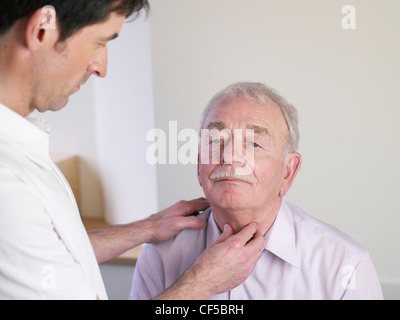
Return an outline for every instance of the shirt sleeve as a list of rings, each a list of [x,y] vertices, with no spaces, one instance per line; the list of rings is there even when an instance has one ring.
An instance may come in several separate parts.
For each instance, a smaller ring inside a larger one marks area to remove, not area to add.
[[[349,267],[349,276],[350,274],[349,281],[344,286],[345,291],[342,300],[383,300],[383,295],[380,283],[372,261],[368,253],[365,253],[361,258],[359,262],[352,271]]]
[[[149,300],[156,297],[166,290],[165,285],[165,278],[162,265],[162,261],[160,257],[151,245],[145,245],[136,265],[134,273],[132,287],[130,296],[130,300]]]
[[[47,299],[51,300],[66,299],[96,299],[96,291],[89,282],[82,267],[73,257],[59,236],[51,220],[39,198],[35,195],[35,191],[24,183],[15,178],[5,178],[1,174],[0,190],[0,299],[36,300]]]

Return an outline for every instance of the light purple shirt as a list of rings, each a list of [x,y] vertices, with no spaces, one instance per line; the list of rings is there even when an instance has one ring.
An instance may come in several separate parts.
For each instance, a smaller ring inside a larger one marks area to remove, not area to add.
[[[328,300],[349,299],[383,299],[381,287],[371,259],[367,251],[352,239],[337,229],[312,217],[289,203],[283,201],[275,222],[265,237],[265,245],[262,256],[248,279],[236,288],[222,294],[215,295],[211,299],[231,300],[252,299],[256,300],[271,299],[324,299]],[[209,208],[199,216],[208,222],[205,230],[184,230],[171,240],[154,245],[145,245],[135,270],[130,300],[152,299],[164,291],[178,279],[195,261],[206,248],[219,238],[220,232]]]

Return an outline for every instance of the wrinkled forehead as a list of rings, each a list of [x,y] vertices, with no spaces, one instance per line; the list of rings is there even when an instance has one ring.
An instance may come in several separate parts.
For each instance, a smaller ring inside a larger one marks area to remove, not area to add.
[[[253,128],[262,133],[274,131],[278,131],[283,133],[288,131],[288,126],[281,110],[274,102],[270,101],[264,104],[257,101],[252,101],[242,98],[228,98],[220,101],[213,106],[205,117],[202,125],[202,129],[216,129],[220,130],[228,128],[229,129],[238,129]]]

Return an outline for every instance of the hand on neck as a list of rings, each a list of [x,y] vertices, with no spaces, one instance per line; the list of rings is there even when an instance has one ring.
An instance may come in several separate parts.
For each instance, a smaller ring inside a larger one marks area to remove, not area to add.
[[[280,197],[279,201],[264,208],[256,209],[253,208],[236,210],[231,208],[223,208],[219,207],[214,204],[211,204],[211,208],[213,215],[217,225],[222,232],[225,224],[229,224],[232,228],[235,234],[239,232],[248,225],[253,222],[257,223],[258,227],[257,233],[262,234],[264,237],[273,224],[276,218],[281,206],[282,200]]]

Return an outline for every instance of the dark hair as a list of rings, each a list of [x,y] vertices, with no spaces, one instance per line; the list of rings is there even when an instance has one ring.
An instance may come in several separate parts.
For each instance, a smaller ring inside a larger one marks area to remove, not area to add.
[[[56,11],[58,27],[60,28],[60,36],[59,41],[62,42],[84,27],[90,25],[106,20],[109,15],[113,12],[123,15],[127,18],[137,13],[142,9],[149,10],[149,5],[148,0],[0,0],[0,36],[4,34],[20,19],[39,9],[49,5],[53,6]]]

